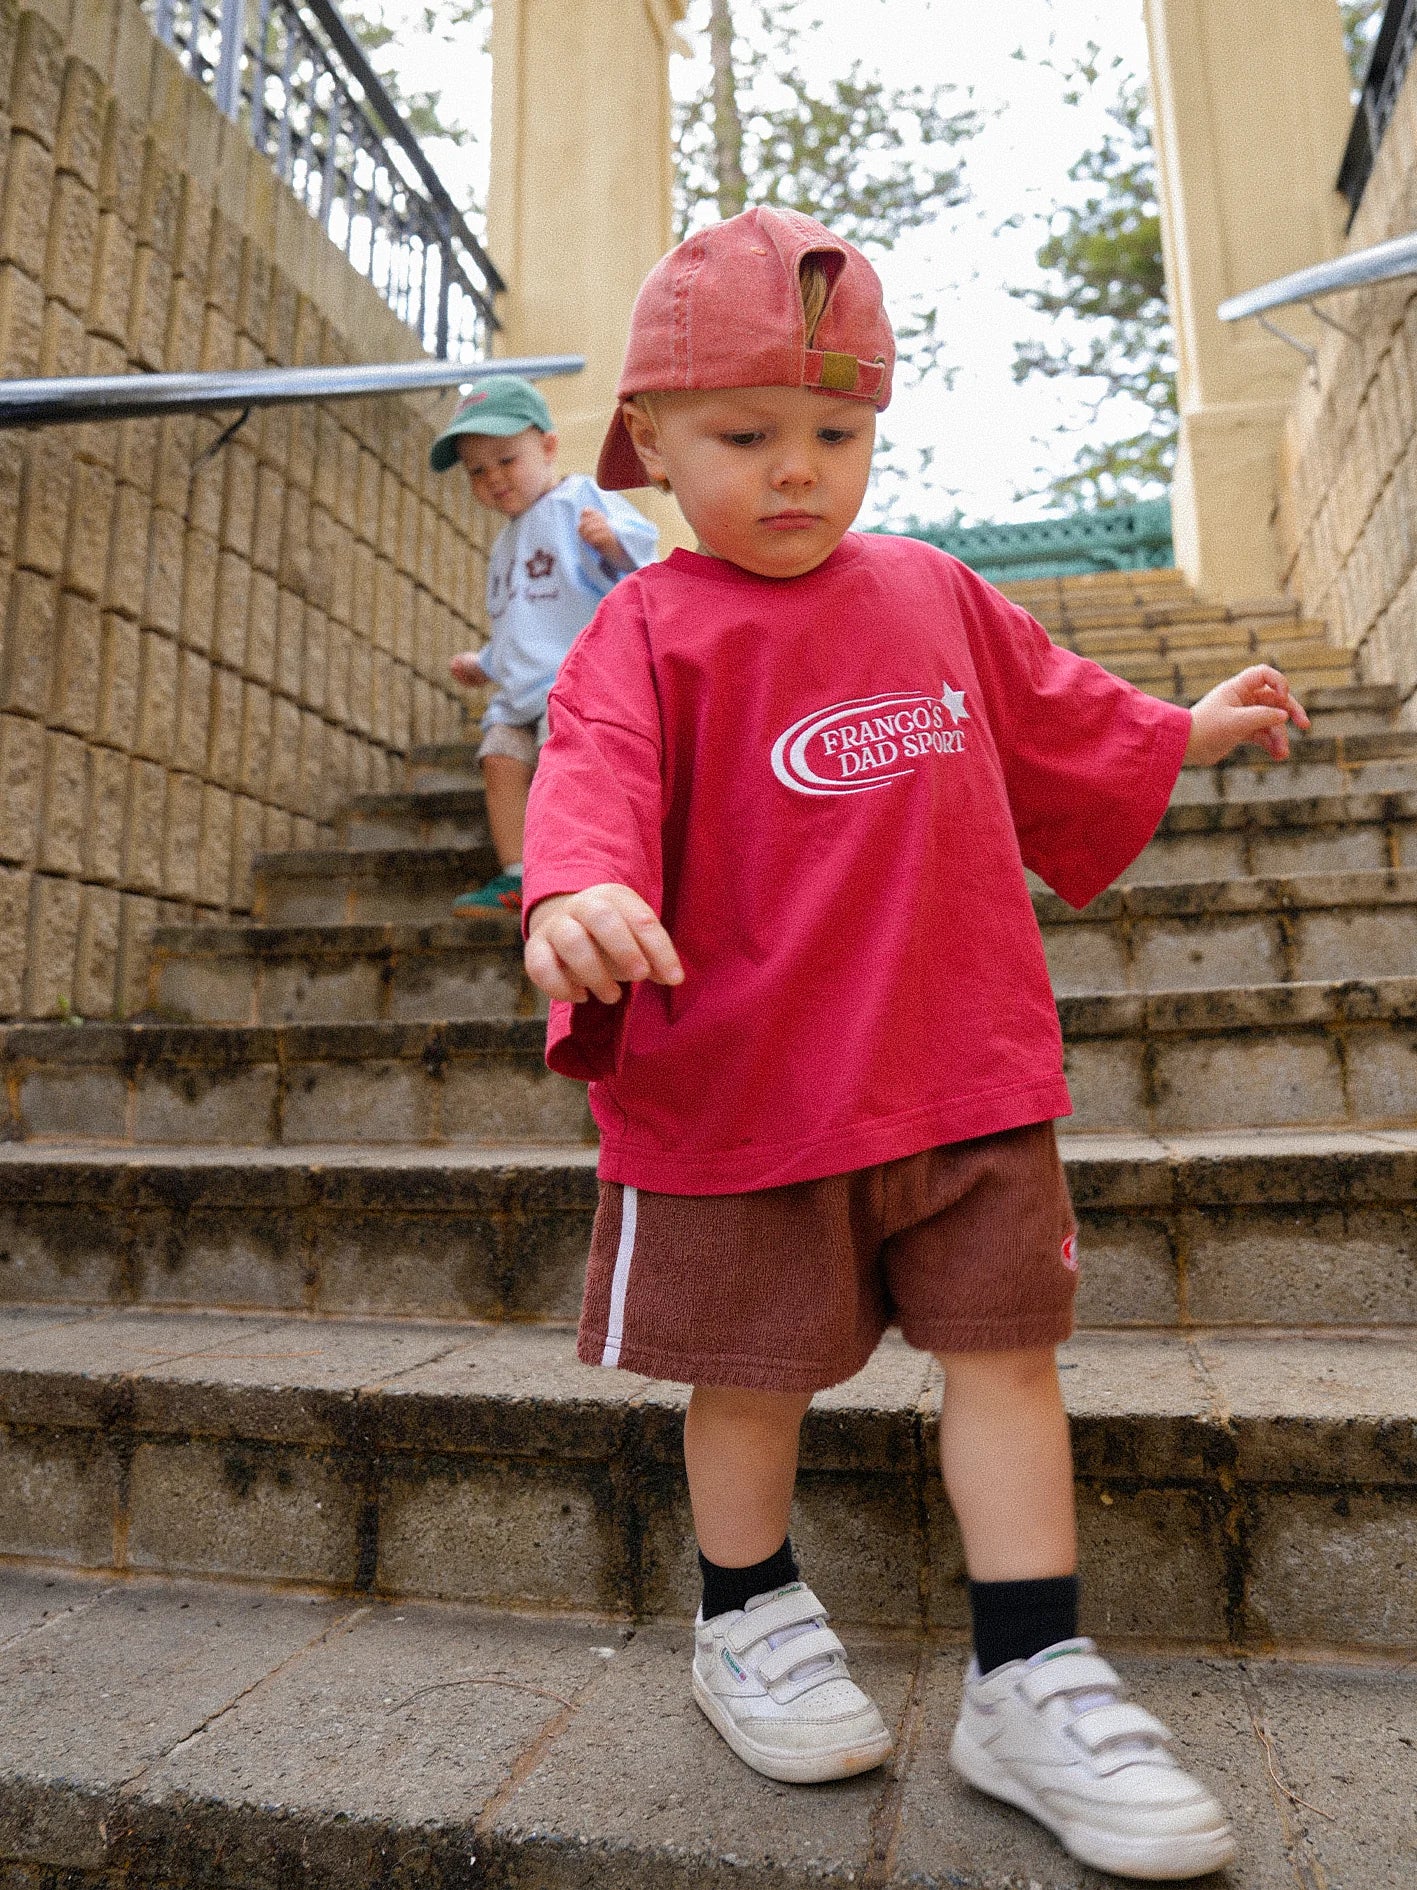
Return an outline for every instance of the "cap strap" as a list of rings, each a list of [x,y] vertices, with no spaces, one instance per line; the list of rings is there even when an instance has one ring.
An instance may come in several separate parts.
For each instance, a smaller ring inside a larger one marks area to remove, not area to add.
[[[881,391],[886,372],[885,362],[867,362],[849,353],[808,349],[804,356],[803,385],[874,401]]]

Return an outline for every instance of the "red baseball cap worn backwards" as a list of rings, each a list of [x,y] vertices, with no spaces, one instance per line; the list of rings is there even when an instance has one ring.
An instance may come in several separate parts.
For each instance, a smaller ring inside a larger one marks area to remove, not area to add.
[[[623,402],[637,393],[758,387],[803,387],[871,402],[879,412],[889,404],[896,347],[877,276],[864,254],[813,219],[792,211],[756,208],[689,237],[657,263],[637,294],[617,397],[617,410],[600,453],[596,478],[603,490],[620,490],[652,484],[624,423]],[[808,348],[799,270],[808,257],[821,264],[831,287],[812,345]]]

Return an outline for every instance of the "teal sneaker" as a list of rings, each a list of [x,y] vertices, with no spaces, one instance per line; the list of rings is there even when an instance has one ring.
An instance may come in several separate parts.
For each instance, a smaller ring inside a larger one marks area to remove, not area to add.
[[[469,912],[488,909],[500,909],[519,914],[522,908],[522,880],[520,876],[501,872],[478,889],[461,894],[453,902],[453,912]]]

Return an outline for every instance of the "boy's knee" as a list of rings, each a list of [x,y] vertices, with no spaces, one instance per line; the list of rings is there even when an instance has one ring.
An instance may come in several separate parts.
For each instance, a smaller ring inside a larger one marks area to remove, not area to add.
[[[690,1405],[696,1419],[769,1429],[800,1425],[811,1402],[811,1393],[767,1391],[737,1387],[699,1385],[693,1388]]]
[[[990,1352],[943,1353],[934,1355],[946,1375],[947,1386],[953,1378],[955,1388],[1019,1394],[1053,1385],[1057,1380],[1056,1348],[1038,1347],[1010,1351]]]

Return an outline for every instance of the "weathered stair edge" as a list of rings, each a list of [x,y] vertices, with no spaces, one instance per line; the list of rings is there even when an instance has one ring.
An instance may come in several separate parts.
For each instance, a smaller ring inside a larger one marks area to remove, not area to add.
[[[204,1575],[510,1606],[688,1618],[699,1596],[680,1445],[684,1389],[577,1365],[570,1333],[547,1328],[344,1325],[203,1315],[64,1314],[7,1312],[0,1327],[0,1553],[85,1567]],[[1282,1339],[1271,1334],[1164,1337],[1081,1335],[1064,1350],[1064,1381],[1073,1418],[1089,1626],[1100,1633],[1239,1647],[1288,1643],[1417,1648],[1417,1595],[1406,1572],[1417,1544],[1417,1348],[1409,1337]],[[968,1608],[958,1541],[934,1465],[939,1383],[930,1361],[888,1342],[853,1381],[821,1396],[806,1421],[793,1538],[839,1617],[891,1628],[964,1627]]]
[[[62,1150],[13,1144],[0,1149],[0,1303],[203,1307],[377,1318],[515,1320],[576,1317],[596,1195],[594,1150],[467,1151]],[[1084,1328],[1267,1325],[1417,1326],[1417,1131],[1177,1139],[1173,1142],[1063,1135],[1062,1151],[1083,1234],[1078,1319]]]
[[[810,1890],[868,1884],[880,1890],[1103,1890],[1028,1819],[968,1790],[944,1761],[958,1700],[965,1649],[933,1637],[850,1634],[853,1665],[897,1736],[897,1757],[884,1771],[823,1790],[786,1790],[744,1772],[696,1711],[687,1689],[684,1629],[499,1615],[443,1604],[388,1608],[150,1579],[109,1586],[70,1576],[43,1589],[51,1614],[0,1654],[0,1873],[11,1890],[133,1885],[134,1890],[647,1890]],[[1176,1731],[1186,1763],[1221,1790],[1241,1842],[1234,1890],[1277,1884],[1297,1853],[1316,1882],[1405,1890],[1410,1837],[1402,1762],[1410,1713],[1396,1665],[1168,1655],[1121,1655],[1129,1683]],[[38,1581],[0,1576],[0,1608],[22,1623]],[[1339,1781],[1331,1759],[1336,1738],[1350,1758]]]
[[[7,1090],[3,1134],[10,1140],[84,1140],[117,1143],[302,1144],[574,1143],[594,1137],[584,1089],[552,1075],[543,1064],[544,1027],[535,1017],[440,1023],[12,1026],[0,1031],[0,1074]],[[1368,980],[1063,997],[1059,1003],[1076,1129],[1160,1134],[1255,1127],[1408,1124],[1417,1118],[1417,976]]]
[[[1106,892],[1079,912],[1051,893],[1033,895],[1055,992],[1068,994],[1365,979],[1408,974],[1417,966],[1417,870],[1378,870],[1132,885]],[[538,1014],[545,1005],[524,975],[518,926],[511,914],[485,914],[472,923],[164,928],[155,936],[149,986],[151,1021],[248,1024],[491,1019]]]

